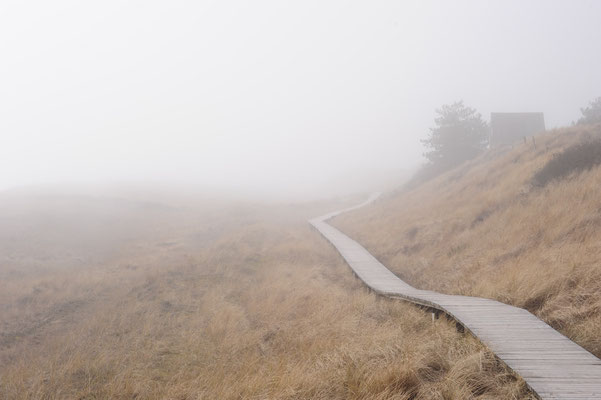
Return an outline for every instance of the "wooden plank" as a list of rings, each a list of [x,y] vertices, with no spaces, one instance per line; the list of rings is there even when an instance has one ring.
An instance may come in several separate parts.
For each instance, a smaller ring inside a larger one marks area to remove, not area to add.
[[[326,222],[330,218],[371,203],[379,194],[374,194],[365,202],[353,207],[327,214],[309,221],[340,253],[359,278],[377,293],[439,310],[453,318],[478,338],[515,372],[521,375],[532,390],[542,399],[601,399],[601,360],[554,329],[527,311],[494,300],[465,296],[448,295],[414,288],[396,276],[359,244]]]

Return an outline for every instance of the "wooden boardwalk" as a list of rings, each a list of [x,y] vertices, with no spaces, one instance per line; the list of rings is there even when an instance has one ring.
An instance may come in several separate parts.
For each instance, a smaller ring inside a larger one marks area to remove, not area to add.
[[[325,215],[309,221],[323,236],[333,244],[356,274],[364,283],[378,294],[398,298],[442,312],[451,317],[489,348],[514,371],[521,376],[535,393],[542,399],[601,399],[601,360],[566,337],[526,310],[492,300],[482,298],[443,294],[414,288],[396,276],[359,244],[324,221],[337,215],[365,205],[377,198],[377,193],[360,205]]]

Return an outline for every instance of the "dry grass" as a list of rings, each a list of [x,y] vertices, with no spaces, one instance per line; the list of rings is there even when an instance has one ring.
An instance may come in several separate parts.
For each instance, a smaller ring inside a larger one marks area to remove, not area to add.
[[[335,225],[364,244],[369,250],[406,281],[417,287],[449,293],[488,297],[528,309],[595,354],[601,356],[601,229],[601,170],[599,166],[551,182],[542,188],[531,186],[532,177],[556,154],[571,146],[601,138],[601,125],[577,127],[549,132],[536,138],[536,145],[520,143],[511,149],[493,151],[409,192],[392,194],[372,206],[337,218]]]
[[[5,274],[0,284],[0,398],[5,399],[239,399],[364,398],[387,399],[533,399],[523,384],[472,337],[457,332],[452,323],[440,318],[433,323],[429,314],[398,301],[380,300],[363,288],[335,252],[304,220],[341,205],[317,205],[299,207],[245,207],[216,216],[214,210],[201,217],[191,213],[185,218],[158,218],[163,228],[113,251],[94,267],[60,266],[60,256],[52,257],[51,267],[41,262],[30,272]],[[9,268],[19,270],[15,259]]]

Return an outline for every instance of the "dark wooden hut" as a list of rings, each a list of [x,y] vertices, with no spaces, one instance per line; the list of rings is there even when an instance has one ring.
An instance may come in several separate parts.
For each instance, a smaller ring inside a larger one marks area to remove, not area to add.
[[[526,112],[522,113],[491,113],[491,136],[490,143],[491,147],[496,147],[515,143],[517,141],[545,131],[545,127],[544,116],[542,112]]]

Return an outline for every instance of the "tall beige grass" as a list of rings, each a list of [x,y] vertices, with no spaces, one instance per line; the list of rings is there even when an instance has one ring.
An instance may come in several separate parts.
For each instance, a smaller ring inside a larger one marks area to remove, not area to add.
[[[222,226],[215,220],[212,239],[201,244],[189,238],[197,236],[190,225],[171,225],[166,233],[157,232],[156,241],[146,238],[105,265],[83,270],[57,268],[36,279],[35,274],[2,281],[2,287],[11,293],[2,297],[2,320],[0,342],[0,399],[306,399],[461,399],[484,398],[523,399],[532,398],[521,379],[512,374],[472,337],[457,332],[453,324],[443,319],[433,320],[426,312],[396,301],[381,300],[367,291],[352,275],[339,256],[305,221],[307,217],[338,207],[322,205],[318,207],[272,207],[259,210],[255,207],[240,211],[234,219],[223,216]]]
[[[530,142],[517,144],[513,149],[495,150],[407,193],[392,194],[370,207],[339,217],[334,223],[341,229],[364,244],[369,250],[407,282],[417,287],[449,293],[488,297],[528,309],[595,354],[601,357],[601,224],[601,168],[597,167],[538,188],[530,184],[532,177],[553,155],[574,144],[601,137],[601,125],[551,131],[536,137],[536,147]]]

